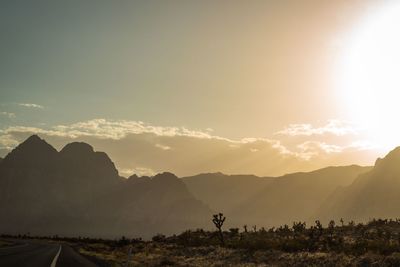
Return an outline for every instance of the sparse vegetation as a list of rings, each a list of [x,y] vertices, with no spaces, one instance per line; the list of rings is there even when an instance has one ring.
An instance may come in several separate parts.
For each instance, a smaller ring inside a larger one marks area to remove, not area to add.
[[[218,231],[188,230],[180,234],[167,237],[160,234],[153,237],[152,241],[122,237],[117,240],[110,240],[83,238],[41,237],[41,239],[50,239],[57,242],[67,242],[79,252],[94,261],[100,266],[126,266],[129,251],[131,251],[129,266],[273,266],[400,266],[400,220],[391,220],[375,219],[366,224],[342,221],[338,224],[332,220],[324,227],[319,220],[309,227],[303,222],[294,222],[292,226],[284,225],[277,228],[266,229],[253,227],[251,231],[241,231],[237,228],[231,228],[225,231],[222,230],[223,216],[216,215],[225,242],[221,243],[218,226]],[[37,238],[39,237],[19,236],[21,238]],[[12,236],[2,236],[4,241]]]

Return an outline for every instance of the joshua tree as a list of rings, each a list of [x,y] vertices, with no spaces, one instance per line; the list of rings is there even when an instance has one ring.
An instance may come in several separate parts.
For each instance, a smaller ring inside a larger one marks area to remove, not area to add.
[[[330,238],[332,239],[335,227],[335,221],[333,220],[331,220],[328,225],[328,229],[330,234]]]
[[[219,234],[219,237],[222,245],[224,245],[224,240],[222,230],[223,223],[224,223],[226,218],[224,217],[222,213],[217,214],[213,215],[213,219],[212,221],[218,230]]]
[[[323,227],[320,221],[318,220],[315,221],[316,229],[318,230],[319,236],[321,236],[323,232]]]
[[[299,221],[300,222],[293,222],[293,226],[292,228],[295,234],[299,234],[305,231],[306,229],[306,224],[305,222],[303,223]]]

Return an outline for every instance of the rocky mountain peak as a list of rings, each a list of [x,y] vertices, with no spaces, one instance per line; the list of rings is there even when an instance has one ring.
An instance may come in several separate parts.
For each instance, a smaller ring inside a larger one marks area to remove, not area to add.
[[[30,163],[35,164],[43,163],[47,162],[52,161],[56,158],[58,151],[45,141],[36,135],[32,135],[8,154],[4,159],[4,163],[9,164],[13,162],[15,163],[18,161],[19,163],[30,164]]]

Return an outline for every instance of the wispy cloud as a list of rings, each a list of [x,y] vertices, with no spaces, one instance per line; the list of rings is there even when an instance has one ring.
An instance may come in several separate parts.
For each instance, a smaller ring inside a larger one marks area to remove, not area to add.
[[[312,160],[317,158],[321,156],[328,156],[334,154],[338,155],[348,153],[360,152],[365,151],[377,149],[377,147],[366,141],[354,141],[349,144],[345,145],[340,145],[330,144],[325,142],[315,141],[307,141],[297,145],[299,151],[298,155],[305,160]]]
[[[8,134],[3,134],[5,133],[0,132],[0,147],[1,149],[5,149],[9,150],[13,148],[18,145],[19,141],[12,135]]]
[[[124,176],[122,177],[127,177],[127,178],[135,174],[138,176],[152,176],[156,175],[156,172],[153,170],[149,168],[141,167],[135,167],[137,168],[129,169],[123,169],[119,170],[120,175]]]
[[[2,111],[1,113],[0,111],[0,115],[3,116],[10,118],[15,118],[16,116],[16,114],[15,113],[7,112]]]
[[[350,135],[354,135],[358,133],[356,128],[350,123],[344,121],[336,120],[330,120],[327,124],[321,127],[316,127],[311,124],[306,123],[302,124],[291,124],[283,130],[277,132],[276,135],[299,136],[306,136],[319,135],[330,134],[338,136]]]
[[[170,150],[171,148],[172,147],[160,144],[155,144],[155,148],[156,147],[162,150]]]
[[[113,120],[99,119],[95,119],[89,121],[76,123],[69,125],[60,125],[53,128],[54,134],[67,135],[73,138],[81,136],[95,136],[101,138],[106,138],[118,140],[125,137],[129,134],[135,134],[150,133],[159,136],[184,136],[200,138],[213,138],[210,134],[202,131],[190,130],[184,127],[166,127],[149,125],[141,121]]]
[[[306,160],[310,160],[322,154],[342,153],[345,148],[346,147],[330,144],[328,144],[324,142],[312,141],[307,141],[296,146],[300,151],[299,155]]]
[[[206,130],[193,130],[183,127],[167,127],[157,126],[138,121],[95,119],[66,125],[60,125],[46,128],[19,126],[8,127],[0,131],[0,147],[10,149],[32,134],[39,134],[60,150],[67,143],[77,140],[90,143],[98,150],[107,152],[114,161],[122,174],[128,176],[134,173],[144,175],[153,174],[153,170],[160,171],[172,171],[181,176],[205,172],[221,171],[227,173],[251,173],[259,175],[276,175],[296,171],[306,171],[329,165],[337,165],[354,163],[365,164],[354,159],[363,158],[372,147],[367,142],[355,141],[353,137],[350,142],[336,142],[332,139],[319,136],[303,135],[302,140],[292,137],[293,135],[282,135],[280,140],[264,138],[246,138],[235,140],[215,135]],[[328,123],[326,128],[333,129],[333,124]],[[328,130],[319,130],[316,132],[325,132]]]
[[[18,103],[18,105],[23,107],[30,108],[40,109],[44,109],[44,106],[38,104],[30,103]]]

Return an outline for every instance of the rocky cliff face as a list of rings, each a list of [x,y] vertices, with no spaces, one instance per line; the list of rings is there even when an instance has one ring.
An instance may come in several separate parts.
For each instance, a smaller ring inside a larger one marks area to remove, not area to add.
[[[90,145],[83,143],[72,143],[67,145],[59,152],[37,136],[32,136],[7,155],[0,166],[0,232],[7,233],[20,233],[72,235],[84,235],[114,237],[124,234],[149,237],[159,232],[169,232],[180,231],[193,227],[199,226],[200,221],[209,217],[209,209],[191,195],[182,181],[172,174],[166,173],[150,178],[136,178],[146,182],[135,183],[132,178],[127,180],[118,176],[118,172],[110,158],[104,152],[96,152]]]

